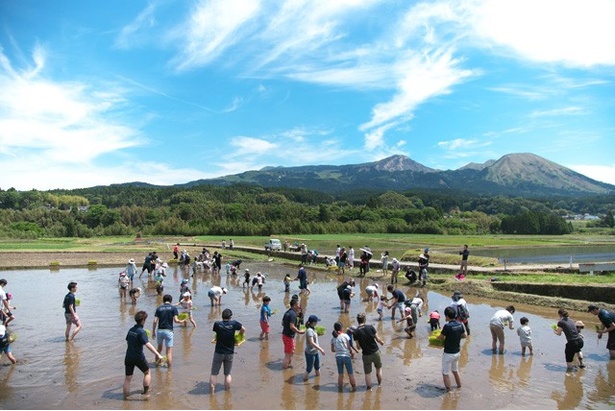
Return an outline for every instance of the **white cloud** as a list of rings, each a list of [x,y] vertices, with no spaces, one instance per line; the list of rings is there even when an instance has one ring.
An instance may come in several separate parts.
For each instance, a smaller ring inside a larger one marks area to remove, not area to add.
[[[615,164],[610,165],[572,165],[566,166],[569,168],[592,179],[610,184],[615,185]]]
[[[258,155],[262,154],[267,153],[278,148],[278,145],[263,139],[243,136],[231,138],[230,144],[236,148],[235,156],[240,155]]]
[[[94,90],[90,85],[78,82],[54,82],[42,77],[45,65],[45,51],[37,46],[33,51],[34,67],[21,70],[15,69],[4,54],[0,52],[0,114],[0,142],[3,165],[3,182],[11,185],[9,177],[19,169],[22,175],[16,175],[15,181],[28,181],[28,175],[39,177],[33,186],[40,187],[41,181],[53,178],[55,170],[66,170],[71,167],[92,167],[91,163],[100,156],[140,144],[141,138],[138,131],[118,120],[118,111],[125,108],[125,98],[112,87],[106,89],[102,88]],[[83,174],[75,169],[69,174]]]
[[[564,107],[555,109],[545,110],[535,110],[530,113],[530,117],[553,117],[562,116],[579,115],[585,113],[585,108],[576,106],[572,106],[570,107]]]
[[[157,10],[155,3],[149,3],[143,11],[139,13],[135,20],[122,28],[115,41],[116,48],[127,49],[135,45],[149,40],[151,31],[149,30],[156,26],[156,20],[154,14]]]
[[[244,25],[251,21],[257,14],[261,6],[258,0],[215,0],[213,1],[200,1],[190,15],[189,20],[175,29],[170,37],[180,43],[180,53],[170,62],[177,70],[182,71],[209,64],[221,55],[229,48],[234,45],[243,37],[240,32],[245,29]]]
[[[373,110],[373,115],[370,121],[361,125],[358,129],[365,131],[392,122],[405,122],[412,118],[414,109],[420,104],[427,100],[436,96],[449,93],[452,86],[466,79],[472,75],[472,71],[458,68],[460,61],[453,58],[451,50],[435,50],[435,51],[419,55],[411,54],[404,60],[397,62],[397,71],[398,77],[397,92],[389,102],[377,104]]]
[[[554,62],[580,67],[615,64],[615,3],[611,0],[490,0],[484,0],[472,3],[476,8],[470,8],[467,17],[476,35],[488,43],[482,47],[502,46],[516,52],[519,57],[538,62]]]

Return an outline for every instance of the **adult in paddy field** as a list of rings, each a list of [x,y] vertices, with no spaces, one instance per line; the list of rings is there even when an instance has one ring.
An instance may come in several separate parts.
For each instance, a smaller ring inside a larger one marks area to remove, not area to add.
[[[224,366],[224,374],[225,378],[224,382],[225,390],[229,391],[232,380],[231,373],[234,358],[235,340],[235,332],[239,331],[240,336],[245,334],[245,327],[239,322],[232,319],[233,312],[228,308],[223,310],[222,315],[222,321],[216,321],[213,326],[213,330],[216,334],[216,344],[212,364],[210,378],[210,393],[214,394],[217,381],[217,376],[222,366]]]
[[[392,302],[386,306],[388,309],[392,309],[392,319],[395,320],[395,308],[399,309],[400,315],[402,317],[404,316],[404,312],[406,297],[404,293],[400,290],[394,287],[393,285],[389,284],[387,287],[387,291],[392,294]]]
[[[598,327],[596,331],[600,340],[603,334],[608,333],[607,347],[606,347],[609,351],[610,359],[615,359],[615,313],[609,311],[605,309],[601,309],[595,305],[588,305],[588,312],[598,316],[598,318],[602,324]]]
[[[496,354],[497,351],[500,355],[504,353],[505,339],[504,328],[508,325],[509,329],[513,330],[514,328],[513,321],[514,323],[513,315],[515,312],[515,306],[510,305],[504,310],[498,310],[490,320],[490,329],[492,337],[492,353]],[[497,349],[497,344],[498,340],[500,344],[499,351]]]
[[[147,347],[156,357],[157,362],[162,359],[161,354],[157,351],[149,341],[146,333],[143,327],[148,315],[145,311],[140,311],[136,313],[134,318],[136,323],[128,332],[126,338],[127,344],[127,348],[124,361],[125,369],[125,379],[123,385],[123,398],[126,399],[130,396],[130,386],[135,367],[140,369],[143,373],[143,395],[147,395],[150,387],[151,377],[148,364],[144,355],[143,346]]]
[[[178,310],[176,306],[172,304],[172,296],[166,293],[163,297],[163,304],[158,307],[155,312],[155,316],[152,329],[152,337],[157,339],[157,351],[161,352],[164,344],[166,346],[167,366],[170,368],[172,364],[172,359],[174,340],[173,323],[186,324],[186,320],[178,320]]]
[[[78,332],[82,329],[82,324],[76,312],[76,299],[75,294],[77,290],[77,282],[70,282],[67,287],[69,291],[66,295],[64,299],[63,305],[66,324],[65,337],[66,341],[73,341]],[[70,333],[72,325],[75,325],[75,329],[73,331],[71,336]]]
[[[458,365],[460,356],[460,340],[467,337],[463,324],[455,321],[456,315],[455,310],[450,306],[445,308],[444,314],[447,322],[443,327],[441,333],[437,338],[444,341],[444,350],[442,360],[442,368],[443,380],[446,391],[451,391],[451,382],[449,372],[452,372],[456,382],[457,388],[461,388],[461,381],[458,369]]]
[[[294,279],[299,281],[300,294],[308,294],[311,292],[308,287],[307,272],[305,268],[303,263],[302,262],[299,266],[297,277]]]
[[[300,330],[297,326],[297,315],[301,309],[298,299],[292,298],[290,304],[290,308],[285,313],[282,320],[283,331],[282,332],[282,336],[284,348],[284,357],[282,365],[284,369],[292,368],[292,359],[295,349],[295,334],[303,334],[306,332]]]
[[[379,387],[382,382],[382,365],[381,354],[378,345],[384,345],[384,342],[373,325],[366,324],[366,317],[364,313],[359,313],[357,316],[358,327],[354,332],[354,338],[362,352],[362,357],[366,386],[367,390],[370,390],[372,385],[371,382],[372,364],[376,371],[376,376]]]

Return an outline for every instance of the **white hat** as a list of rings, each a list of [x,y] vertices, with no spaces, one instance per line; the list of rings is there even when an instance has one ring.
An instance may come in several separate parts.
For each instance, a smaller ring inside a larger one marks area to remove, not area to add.
[[[191,294],[190,292],[185,292],[182,294],[182,298],[183,296],[184,298],[192,295]]]
[[[222,288],[223,295],[224,293],[225,295],[228,291],[227,288]]]
[[[165,262],[166,263],[162,263],[162,267],[164,268],[168,268],[168,264]]]

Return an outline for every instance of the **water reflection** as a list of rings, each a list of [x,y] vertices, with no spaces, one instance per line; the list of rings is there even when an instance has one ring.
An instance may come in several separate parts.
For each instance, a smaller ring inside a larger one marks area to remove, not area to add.
[[[133,409],[135,405],[155,409],[186,409],[201,408],[224,409],[364,409],[413,409],[503,409],[608,408],[615,398],[615,361],[609,361],[603,342],[597,346],[593,329],[595,317],[587,313],[575,313],[573,317],[587,323],[584,349],[586,369],[566,376],[561,338],[554,335],[551,328],[554,309],[515,304],[519,316],[530,317],[535,345],[535,356],[521,357],[517,337],[509,333],[509,350],[503,355],[491,355],[488,323],[495,309],[504,303],[468,295],[474,329],[472,335],[461,344],[460,366],[463,388],[450,394],[443,394],[441,368],[442,349],[427,344],[428,326],[424,315],[419,321],[415,338],[407,339],[402,325],[393,323],[388,312],[384,321],[379,321],[373,308],[367,318],[385,341],[382,351],[384,385],[366,393],[360,356],[353,362],[357,373],[358,392],[337,391],[337,371],[329,343],[332,324],[339,319],[346,327],[356,324],[356,313],[370,310],[362,289],[352,301],[350,313],[341,314],[335,287],[341,276],[317,274],[317,283],[311,284],[312,294],[299,299],[306,314],[317,314],[328,331],[319,341],[325,348],[320,376],[303,383],[305,336],[297,336],[294,369],[283,371],[280,366],[283,355],[280,322],[291,297],[297,290],[295,282],[291,293],[283,292],[282,279],[288,268],[246,263],[250,270],[270,273],[262,292],[272,296],[271,308],[279,312],[273,318],[270,341],[259,341],[258,314],[263,295],[248,293],[247,301],[241,285],[230,287],[221,307],[211,307],[206,293],[212,283],[226,284],[226,277],[197,272],[191,281],[196,309],[194,315],[198,327],[177,327],[175,336],[174,373],[165,368],[152,368],[152,394],[147,402],[124,403],[121,398],[125,336],[135,312],[144,308],[153,319],[154,309],[163,302],[153,288],[147,288],[136,305],[121,303],[117,291],[117,269],[102,269],[92,272],[81,270],[62,270],[52,273],[45,270],[3,272],[15,297],[29,296],[27,303],[20,300],[19,316],[14,325],[21,338],[12,346],[19,362],[16,366],[0,366],[0,401],[4,409],[34,408]],[[247,327],[247,342],[236,350],[232,390],[209,395],[207,384],[214,346],[211,342],[213,322],[220,319],[223,308],[232,308],[236,318]],[[79,339],[68,345],[63,340],[63,310],[49,310],[50,301],[61,301],[69,280],[77,280],[81,287],[82,302],[80,316],[86,325]],[[450,302],[450,292],[440,293],[421,289],[426,311],[437,309],[441,312]],[[167,276],[165,287],[175,296],[181,281],[188,274],[178,270],[177,276]],[[417,289],[401,285],[402,290],[412,297]],[[145,274],[137,286],[149,284]]]
[[[563,389],[559,390],[554,390],[551,395],[551,397],[556,403],[557,409],[574,409],[579,406],[583,397],[583,385],[580,379],[581,375],[577,373],[565,373],[563,376]]]
[[[66,342],[65,345],[64,365],[65,367],[64,375],[65,379],[65,383],[69,392],[74,393],[78,391],[79,364],[80,362],[81,348],[73,342]]]

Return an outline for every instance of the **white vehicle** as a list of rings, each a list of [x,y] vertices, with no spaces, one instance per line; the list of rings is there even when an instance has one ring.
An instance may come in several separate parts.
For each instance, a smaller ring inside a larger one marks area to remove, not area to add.
[[[266,251],[281,251],[282,249],[282,244],[280,240],[278,239],[270,239],[268,243],[264,246]]]

